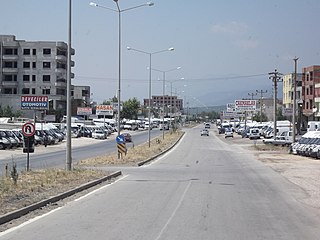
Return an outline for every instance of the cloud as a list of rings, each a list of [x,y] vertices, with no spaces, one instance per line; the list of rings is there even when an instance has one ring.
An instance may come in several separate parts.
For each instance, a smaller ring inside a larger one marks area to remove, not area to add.
[[[248,39],[235,41],[234,44],[234,45],[243,49],[253,49],[257,47],[259,42],[254,40],[250,38]]]
[[[236,34],[243,33],[247,31],[248,27],[245,23],[235,22],[237,21],[233,21],[223,24],[216,24],[211,27],[211,31],[215,33],[221,33],[232,34]]]

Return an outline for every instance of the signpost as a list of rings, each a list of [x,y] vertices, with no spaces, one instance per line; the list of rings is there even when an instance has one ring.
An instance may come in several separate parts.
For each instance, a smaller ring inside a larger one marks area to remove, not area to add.
[[[22,132],[24,137],[24,141],[23,152],[26,153],[27,153],[27,160],[26,167],[26,171],[29,171],[30,167],[30,162],[29,155],[30,151],[31,153],[34,152],[34,143],[35,125],[29,121],[22,126]]]
[[[121,159],[124,153],[125,155],[127,152],[125,141],[125,139],[123,135],[120,135],[116,137],[117,146],[118,152],[118,159],[119,159],[121,155]]]

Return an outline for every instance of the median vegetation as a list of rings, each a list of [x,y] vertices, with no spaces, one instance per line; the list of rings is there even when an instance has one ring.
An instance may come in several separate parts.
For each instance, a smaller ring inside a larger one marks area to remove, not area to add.
[[[84,184],[103,177],[110,174],[110,172],[102,171],[95,167],[94,170],[88,168],[92,166],[111,165],[133,165],[137,166],[139,162],[149,159],[170,148],[183,134],[180,130],[173,132],[167,132],[163,141],[162,136],[152,140],[150,149],[147,143],[142,145],[136,146],[132,144],[127,145],[128,149],[127,153],[122,159],[118,159],[116,153],[108,155],[85,160],[76,165],[72,171],[66,171],[63,169],[53,169],[25,171],[18,172],[14,163],[12,166],[6,166],[0,179],[0,215],[3,215],[12,211],[22,208],[72,189]]]

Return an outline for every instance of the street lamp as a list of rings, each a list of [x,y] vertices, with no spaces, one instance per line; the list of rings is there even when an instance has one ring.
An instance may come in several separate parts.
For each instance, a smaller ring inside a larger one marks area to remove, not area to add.
[[[148,143],[150,148],[151,136],[151,83],[152,61],[152,55],[168,51],[173,51],[174,49],[173,47],[159,51],[153,52],[148,52],[141,50],[129,47],[127,47],[127,50],[130,50],[138,52],[149,55],[149,98],[148,103],[149,107],[148,116],[149,125],[148,132]]]
[[[112,0],[116,3],[117,9],[114,9],[103,6],[93,2],[90,2],[90,6],[98,7],[112,11],[117,12],[118,14],[118,94],[117,98],[118,102],[117,110],[118,114],[117,124],[118,132],[118,137],[120,134],[120,110],[121,110],[120,106],[121,102],[120,98],[121,88],[121,13],[126,11],[142,7],[147,6],[152,6],[155,4],[151,2],[150,2],[132,7],[124,9],[120,9],[118,2],[118,0]]]
[[[165,81],[166,77],[165,77],[167,72],[169,72],[181,69],[181,67],[178,67],[171,69],[163,71],[164,70],[154,69],[155,68],[151,69],[158,72],[161,72],[163,75],[163,114],[162,118],[163,130],[163,140],[164,138],[164,120],[165,106],[164,108],[165,104]]]

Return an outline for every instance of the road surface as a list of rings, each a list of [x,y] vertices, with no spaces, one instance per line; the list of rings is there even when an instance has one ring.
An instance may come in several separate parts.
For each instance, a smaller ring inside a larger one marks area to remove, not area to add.
[[[178,145],[171,151],[149,165],[140,168],[134,167],[122,168],[123,177],[113,184],[105,186],[42,217],[24,225],[0,234],[0,240],[14,239],[35,240],[51,239],[68,240],[108,239],[125,240],[232,240],[283,239],[294,240],[309,239],[313,240],[319,239],[320,231],[319,210],[303,204],[298,200],[305,198],[306,194],[301,189],[255,159],[251,153],[232,143],[231,139],[224,139],[220,136],[215,136],[212,129],[209,137],[200,136],[200,128],[186,129],[186,134]]]

